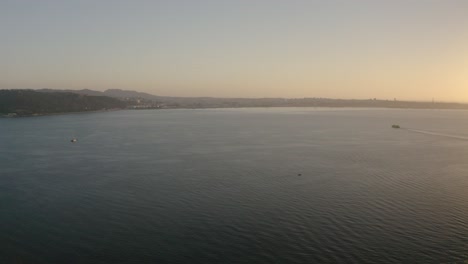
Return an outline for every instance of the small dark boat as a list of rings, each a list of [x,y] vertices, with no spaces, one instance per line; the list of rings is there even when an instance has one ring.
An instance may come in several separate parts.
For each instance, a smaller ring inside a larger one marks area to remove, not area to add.
[[[392,128],[398,129],[401,127],[398,125],[394,125],[396,124],[392,125]]]
[[[71,139],[70,141],[73,143],[77,142],[77,139],[75,138]]]

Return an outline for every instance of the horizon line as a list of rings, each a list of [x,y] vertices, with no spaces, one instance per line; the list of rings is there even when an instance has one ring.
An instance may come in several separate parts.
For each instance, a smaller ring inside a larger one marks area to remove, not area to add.
[[[384,99],[375,97],[363,98],[347,98],[325,97],[316,96],[310,97],[243,97],[239,96],[233,97],[227,96],[184,96],[162,95],[157,95],[144,91],[144,92],[136,90],[116,88],[109,88],[101,90],[94,90],[89,88],[75,89],[67,89],[45,88],[0,88],[0,90],[35,90],[33,91],[42,90],[69,91],[82,91],[87,90],[95,92],[99,92],[103,93],[109,90],[115,90],[129,92],[133,92],[142,93],[153,96],[160,97],[187,98],[203,98],[226,99],[283,99],[287,100],[304,99],[320,99],[341,100],[345,100],[368,101],[372,100],[381,101],[410,102],[421,103],[447,103],[464,104],[468,104],[468,101],[451,101],[437,100],[433,97],[431,100],[411,99],[398,99],[395,97],[392,99]]]

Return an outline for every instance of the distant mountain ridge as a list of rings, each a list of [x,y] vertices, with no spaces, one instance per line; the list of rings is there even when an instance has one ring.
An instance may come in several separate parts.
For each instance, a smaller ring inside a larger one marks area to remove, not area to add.
[[[152,100],[150,99],[157,99],[161,97],[154,95],[142,92],[140,92],[129,90],[113,89],[109,89],[105,91],[102,93],[106,96],[121,98],[140,98]]]
[[[133,91],[133,90],[110,89],[105,90],[104,92],[87,89],[75,90],[68,90],[62,89],[58,90],[54,89],[39,89],[35,91],[42,92],[66,92],[84,95],[97,96],[107,96],[117,98],[140,98],[144,99],[153,100],[160,98],[159,96],[154,95],[142,92]]]
[[[354,108],[358,107],[363,108],[396,108],[419,109],[468,109],[468,103],[432,102],[423,102],[371,99],[341,99],[319,98],[227,98],[205,97],[179,97],[159,96],[137,91],[116,89],[109,89],[102,92],[88,89],[76,90],[64,90],[40,89],[31,91],[51,93],[64,92],[97,97],[102,96],[117,99],[125,103],[126,107],[132,109],[146,109],[179,108],[197,109],[206,108],[231,108],[254,107],[347,107]]]

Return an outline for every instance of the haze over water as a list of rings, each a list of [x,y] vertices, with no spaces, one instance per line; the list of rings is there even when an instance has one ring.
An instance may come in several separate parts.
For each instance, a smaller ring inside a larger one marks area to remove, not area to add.
[[[272,108],[268,109],[235,109],[130,111],[9,119],[0,119],[0,195],[2,224],[0,228],[0,263],[45,263],[445,263],[468,259],[468,178],[468,111],[360,109]],[[391,124],[399,124],[403,129],[392,129]],[[72,137],[79,139],[77,143],[69,142]]]

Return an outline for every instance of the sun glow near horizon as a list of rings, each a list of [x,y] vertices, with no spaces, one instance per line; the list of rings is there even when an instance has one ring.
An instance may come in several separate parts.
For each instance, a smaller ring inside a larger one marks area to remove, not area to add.
[[[351,2],[333,1],[299,1],[288,4],[282,1],[201,1],[197,3],[181,1],[160,2],[134,1],[49,1],[40,4],[34,1],[7,1],[0,4],[0,29],[6,41],[0,49],[0,89],[21,88],[92,89],[101,90],[110,88],[131,89],[162,95],[179,96],[255,97],[296,97],[373,98],[411,100],[430,100],[468,102],[468,30],[468,2],[456,1],[404,1],[380,2],[360,0]]]

